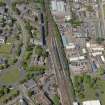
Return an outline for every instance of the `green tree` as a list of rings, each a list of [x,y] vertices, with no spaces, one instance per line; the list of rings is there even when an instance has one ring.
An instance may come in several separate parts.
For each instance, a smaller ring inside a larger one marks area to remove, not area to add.
[[[91,76],[89,75],[84,75],[84,80],[83,81],[87,84],[89,84],[91,81]]]
[[[31,97],[32,95],[32,91],[28,91],[28,96]]]
[[[3,88],[4,87],[0,88],[0,97],[4,95],[4,89]]]
[[[94,11],[93,6],[89,5],[85,8],[87,8],[87,11],[93,12]]]
[[[105,73],[105,68],[102,66],[98,69],[99,75],[104,75]]]
[[[43,50],[44,49],[40,46],[36,46],[35,51],[35,52],[38,56],[42,56]]]
[[[83,76],[75,76],[74,78],[74,82],[76,86],[81,85],[79,84],[83,83]]]
[[[97,37],[96,40],[97,43],[100,44],[104,41],[104,38],[100,37]]]
[[[10,91],[10,89],[5,87],[4,90],[4,94],[8,94]]]

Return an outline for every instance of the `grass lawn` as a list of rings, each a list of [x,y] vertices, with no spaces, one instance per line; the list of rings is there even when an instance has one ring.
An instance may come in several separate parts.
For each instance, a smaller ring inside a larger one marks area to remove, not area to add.
[[[101,101],[102,104],[103,105],[105,104],[105,80],[102,80],[101,78],[100,79],[97,79],[97,82],[94,84],[94,86],[90,86],[87,83],[83,82],[83,84],[82,87],[80,87],[80,89],[83,88],[83,90],[82,93],[84,94],[84,97],[81,98],[81,96],[80,95],[77,95],[78,98],[78,97],[81,103],[82,101],[86,101],[86,100],[96,100],[96,99],[99,99]],[[78,87],[79,87],[79,86]],[[84,88],[83,87],[84,87]]]
[[[53,98],[54,105],[60,105],[60,99],[56,94]]]
[[[24,66],[24,69],[27,69],[29,65],[28,64],[30,63],[30,59],[32,54],[32,51],[25,51],[23,58],[23,59],[25,63],[23,66]]]
[[[8,60],[8,64],[11,65],[13,61],[13,58],[17,57],[13,55],[12,52],[12,44],[2,44],[4,45],[0,45],[0,56],[6,58]]]
[[[0,54],[6,54],[4,55],[9,54],[11,53],[11,51],[12,45],[10,44],[4,44],[0,46]]]
[[[0,3],[3,3],[4,1],[5,0],[0,0]]]
[[[6,72],[0,77],[0,81],[7,84],[11,84],[17,82],[18,81],[20,77],[20,73],[18,69],[16,68],[15,68],[11,70]]]
[[[96,97],[96,93],[99,93],[99,98],[100,102],[101,100],[102,105],[104,105],[105,103],[105,81],[104,80],[100,80],[98,81],[97,82],[97,87],[95,88],[91,88],[85,85],[85,92],[84,90],[85,97],[82,101],[86,100],[90,100],[97,99],[98,97]]]
[[[102,105],[104,105],[105,103],[105,80],[101,80],[103,81],[98,81],[98,83],[97,83],[99,87],[100,95],[100,97],[99,97],[101,101]]]

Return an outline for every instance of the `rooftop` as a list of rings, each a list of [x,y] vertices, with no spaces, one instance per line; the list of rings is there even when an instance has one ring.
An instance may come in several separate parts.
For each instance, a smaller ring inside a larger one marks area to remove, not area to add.
[[[93,100],[89,101],[85,101],[84,100],[83,105],[101,105],[99,100]]]
[[[78,103],[77,102],[73,102],[73,105],[78,105]]]

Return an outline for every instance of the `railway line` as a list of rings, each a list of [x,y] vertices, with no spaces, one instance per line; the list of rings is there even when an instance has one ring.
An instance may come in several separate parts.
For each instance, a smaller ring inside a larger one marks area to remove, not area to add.
[[[72,105],[73,99],[71,91],[72,89],[70,88],[72,88],[71,84],[72,84],[70,80],[69,69],[66,68],[67,65],[65,65],[64,56],[65,53],[62,51],[64,51],[62,46],[59,45],[55,34],[58,34],[54,31],[56,31],[55,29],[55,25],[50,11],[49,6],[49,0],[45,0],[45,11],[46,9],[45,13],[47,17],[48,25],[48,32],[47,45],[50,51],[50,55],[52,59],[51,60],[53,61],[51,61],[54,68],[55,74],[56,74],[56,78],[59,90],[60,97],[62,105]]]

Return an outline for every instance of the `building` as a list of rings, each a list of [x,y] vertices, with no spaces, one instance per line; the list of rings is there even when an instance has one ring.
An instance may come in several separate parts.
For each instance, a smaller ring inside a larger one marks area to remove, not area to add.
[[[62,34],[62,39],[64,47],[66,47],[68,44],[69,43],[67,37],[63,35]]]
[[[42,12],[41,11],[40,15],[41,27],[40,25],[41,31],[41,41],[43,46],[47,45],[46,44],[46,40],[45,35],[46,37],[46,31],[45,33],[46,30],[44,24],[44,16]]]
[[[30,43],[32,43],[34,45],[40,45],[41,47],[42,43],[42,42],[35,39],[36,38],[32,38],[30,39]]]
[[[6,62],[5,58],[0,57],[0,65],[5,65],[6,64],[5,60]]]
[[[25,90],[26,88],[27,92],[30,91],[35,94],[37,94],[39,90],[37,85],[35,81],[33,80],[29,80],[24,84]]]
[[[28,105],[28,104],[24,98],[22,97],[19,101],[20,105]]]
[[[51,7],[52,11],[63,12],[65,12],[65,5],[64,1],[60,0],[59,1],[55,0],[54,0],[52,1],[51,2]]]
[[[73,105],[80,105],[76,102],[73,102]]]
[[[83,105],[101,105],[99,100],[93,100],[89,101],[85,101],[84,100]]]
[[[41,37],[42,45],[45,46],[46,45],[46,41],[45,36],[46,36],[45,33],[46,35],[45,30],[45,28],[42,24],[41,29]]]
[[[19,5],[21,4],[16,4],[16,8],[17,8],[19,13],[23,14],[28,12],[29,10],[29,8],[27,4],[23,4]]]
[[[36,104],[38,101],[38,104],[45,105],[52,105],[51,99],[50,101],[49,98],[45,95],[43,91],[41,91],[37,94],[36,99]]]
[[[1,36],[0,37],[0,44],[4,44],[5,42],[5,37]]]
[[[99,21],[97,21],[98,28],[99,32],[99,35],[98,33],[96,37],[100,37],[105,38],[105,25],[104,20],[104,16],[103,12],[104,14],[104,10],[103,6],[102,1],[99,0],[98,7],[98,17]],[[97,29],[96,28],[96,30],[97,30]]]
[[[75,61],[84,60],[85,58],[85,56],[80,56],[76,57],[71,57],[69,58],[70,62]]]

